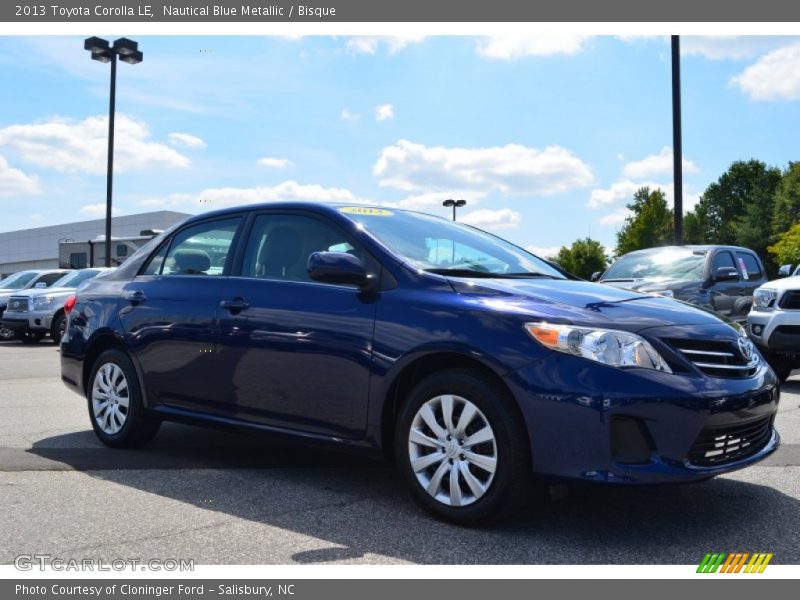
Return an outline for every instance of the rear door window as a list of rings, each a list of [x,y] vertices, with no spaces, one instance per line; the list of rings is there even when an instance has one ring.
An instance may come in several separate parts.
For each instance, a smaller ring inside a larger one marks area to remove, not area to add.
[[[759,279],[761,276],[761,271],[757,260],[754,255],[744,252],[736,252],[738,269],[744,279]]]

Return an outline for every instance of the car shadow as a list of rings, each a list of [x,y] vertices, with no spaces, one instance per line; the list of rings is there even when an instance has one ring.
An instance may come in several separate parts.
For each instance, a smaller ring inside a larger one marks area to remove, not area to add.
[[[319,448],[266,443],[260,438],[169,424],[150,445],[140,450],[113,450],[102,447],[90,431],[44,438],[27,451],[33,460],[52,461],[86,472],[93,477],[241,519],[294,532],[331,543],[331,547],[296,552],[290,559],[296,563],[320,563],[343,560],[356,561],[370,553],[421,564],[697,564],[707,551],[773,551],[773,563],[800,564],[800,501],[771,487],[722,477],[698,484],[649,487],[574,485],[564,499],[534,503],[518,516],[486,528],[466,528],[439,522],[421,512],[408,498],[390,463]],[[202,504],[198,498],[212,499]]]

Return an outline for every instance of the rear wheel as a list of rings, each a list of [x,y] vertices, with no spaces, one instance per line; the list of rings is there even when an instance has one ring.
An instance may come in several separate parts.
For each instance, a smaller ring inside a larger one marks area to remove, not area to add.
[[[521,418],[508,395],[493,381],[465,370],[450,370],[427,377],[414,388],[400,412],[395,438],[398,466],[415,500],[425,509],[441,519],[467,525],[477,525],[510,515],[530,498],[532,487],[531,460],[527,435]]]
[[[147,413],[143,406],[142,395],[135,369],[127,355],[120,350],[112,349],[104,352],[97,358],[91,372],[87,393],[89,413],[93,428],[97,436],[104,444],[114,447],[138,447],[150,441],[156,434],[160,426],[160,420]]]
[[[54,318],[51,327],[50,335],[54,343],[58,345],[60,342],[65,332],[67,319],[65,314],[63,312],[59,312]]]

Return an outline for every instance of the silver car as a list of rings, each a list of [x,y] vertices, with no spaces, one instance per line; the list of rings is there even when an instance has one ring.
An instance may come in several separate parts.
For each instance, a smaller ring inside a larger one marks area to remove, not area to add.
[[[0,321],[3,319],[3,315],[8,303],[10,296],[17,294],[24,290],[35,288],[38,289],[51,287],[56,282],[69,272],[69,270],[63,269],[48,269],[44,270],[26,270],[15,273],[0,282]],[[17,336],[14,331],[5,328],[0,325],[0,341],[5,340],[13,339]]]
[[[29,342],[37,342],[49,333],[55,343],[59,343],[66,325],[66,317],[63,309],[65,300],[84,282],[97,276],[101,273],[111,269],[95,268],[89,268],[69,272],[46,289],[35,288],[22,291],[10,296],[0,327],[13,332],[16,338]]]

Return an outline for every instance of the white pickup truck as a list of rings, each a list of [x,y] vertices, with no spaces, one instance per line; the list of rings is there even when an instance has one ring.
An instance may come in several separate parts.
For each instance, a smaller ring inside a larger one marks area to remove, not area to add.
[[[800,276],[792,276],[765,283],[754,291],[752,307],[747,319],[749,337],[759,348],[773,369],[782,381],[786,380],[794,369],[800,368]],[[791,273],[791,265],[786,265],[780,269],[779,274],[784,276]]]

